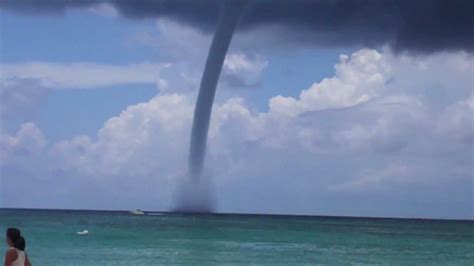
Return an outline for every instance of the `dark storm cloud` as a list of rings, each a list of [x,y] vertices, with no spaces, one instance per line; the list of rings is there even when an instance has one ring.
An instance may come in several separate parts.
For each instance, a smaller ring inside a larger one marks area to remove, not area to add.
[[[289,41],[320,45],[363,45],[372,47],[389,43],[396,51],[432,52],[442,50],[474,50],[474,1],[465,0],[325,0],[233,0],[248,4],[238,29],[242,31],[265,25],[276,25],[280,30],[281,38]],[[45,0],[41,1],[27,0],[0,0],[0,4],[2,8],[24,13],[49,14],[60,13],[69,8],[87,7],[99,3],[109,3],[115,6],[122,16],[133,19],[165,17],[196,27],[205,32],[213,32],[222,0],[216,0],[95,0]]]
[[[312,1],[306,0],[284,1],[277,1],[265,0],[256,4],[247,18],[247,22],[243,21],[244,27],[259,24],[278,24],[288,28],[301,41],[312,42],[332,45],[357,44],[372,46],[388,43],[396,50],[410,50],[431,52],[436,50],[453,49],[473,50],[474,22],[474,1],[451,0],[418,0],[414,1],[404,0],[383,0],[379,1],[373,0],[332,0]]]

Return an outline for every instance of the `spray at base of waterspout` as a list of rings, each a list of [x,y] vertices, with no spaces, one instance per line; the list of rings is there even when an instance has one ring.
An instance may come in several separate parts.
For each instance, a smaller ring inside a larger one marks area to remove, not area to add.
[[[173,210],[174,212],[189,213],[213,213],[216,207],[215,193],[213,184],[209,176],[202,176],[199,178],[194,178],[191,176],[187,176],[182,180],[182,184],[179,184],[176,197],[176,205]]]

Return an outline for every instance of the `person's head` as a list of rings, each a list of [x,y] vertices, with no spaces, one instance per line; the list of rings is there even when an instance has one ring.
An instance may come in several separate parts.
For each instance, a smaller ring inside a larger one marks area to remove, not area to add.
[[[19,230],[15,228],[8,228],[6,232],[6,236],[7,244],[11,247],[13,247],[20,250],[25,250],[26,243],[24,238],[21,235],[20,230]]]

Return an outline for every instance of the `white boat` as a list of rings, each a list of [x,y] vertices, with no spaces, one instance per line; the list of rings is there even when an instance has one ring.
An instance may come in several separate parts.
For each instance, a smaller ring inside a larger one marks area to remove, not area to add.
[[[87,235],[89,233],[88,230],[85,230],[77,232],[77,235]]]
[[[134,210],[130,211],[131,214],[136,215],[144,215],[145,213],[139,209]]]

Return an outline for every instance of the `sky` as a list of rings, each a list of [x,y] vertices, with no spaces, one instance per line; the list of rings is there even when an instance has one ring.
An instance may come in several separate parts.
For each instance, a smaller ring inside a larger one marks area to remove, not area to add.
[[[219,212],[474,219],[474,60],[471,50],[451,49],[417,53],[403,51],[384,43],[373,45],[358,42],[312,45],[295,42],[289,38],[275,38],[273,27],[262,26],[236,32],[224,63],[211,120],[205,174],[211,178]],[[31,15],[0,8],[0,207],[33,208],[171,210],[186,169],[194,104],[213,33],[169,17],[156,17],[139,20],[124,18],[113,5],[100,4],[78,9],[69,9],[58,15]]]

